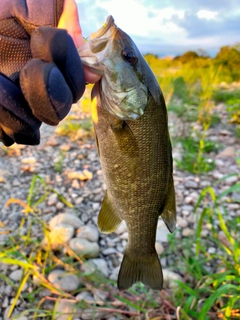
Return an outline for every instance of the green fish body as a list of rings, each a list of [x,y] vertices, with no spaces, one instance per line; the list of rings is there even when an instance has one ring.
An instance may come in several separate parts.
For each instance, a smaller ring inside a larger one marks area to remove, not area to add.
[[[156,232],[159,216],[161,216],[170,231],[174,230],[176,223],[175,191],[174,191],[171,143],[169,138],[167,112],[163,96],[154,75],[129,36],[116,26],[112,20],[110,28],[114,28],[112,39],[114,39],[111,50],[115,53],[115,57],[109,53],[112,58],[112,67],[117,60],[116,56],[118,51],[121,58],[123,50],[131,55],[124,62],[129,69],[127,74],[134,74],[143,87],[144,98],[137,102],[138,110],[132,108],[132,104],[138,98],[138,94],[133,98],[124,98],[126,105],[119,110],[115,107],[110,110],[108,106],[111,101],[106,95],[112,95],[111,91],[106,90],[107,86],[103,79],[108,70],[105,62],[102,80],[95,85],[92,92],[92,102],[93,108],[92,112],[99,156],[107,189],[98,218],[98,226],[101,232],[110,233],[116,230],[121,221],[125,220],[129,234],[127,246],[121,266],[118,279],[118,286],[120,290],[126,290],[135,283],[139,281],[153,289],[161,290],[163,285],[163,278],[161,265],[155,248]],[[129,89],[124,91],[133,95],[134,88]],[[124,82],[124,71],[118,80]],[[117,94],[122,91],[117,85],[115,89]],[[119,68],[115,65],[115,69],[121,73]],[[101,32],[100,38],[104,37]]]

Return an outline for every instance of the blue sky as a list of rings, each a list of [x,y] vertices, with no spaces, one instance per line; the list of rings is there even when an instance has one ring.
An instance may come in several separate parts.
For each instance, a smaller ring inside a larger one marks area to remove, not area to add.
[[[189,50],[203,49],[212,55],[216,54],[221,46],[228,45],[232,45],[240,41],[240,4],[238,0],[151,0],[77,0],[79,14],[84,36],[86,36],[100,28],[110,13],[113,16],[118,27],[129,34],[137,45],[143,54],[148,52],[156,54],[160,56],[181,54]]]

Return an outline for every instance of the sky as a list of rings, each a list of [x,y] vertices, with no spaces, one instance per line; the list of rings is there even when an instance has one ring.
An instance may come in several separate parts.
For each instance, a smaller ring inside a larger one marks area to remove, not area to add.
[[[117,26],[127,33],[133,40],[143,54],[150,53],[157,54],[159,57],[169,55],[175,56],[190,50],[196,51],[199,49],[206,51],[209,55],[214,56],[223,45],[233,45],[240,41],[240,4],[239,0],[90,0],[76,0],[81,24],[84,36],[86,37],[101,27],[106,20],[107,16],[111,14],[114,18]]]

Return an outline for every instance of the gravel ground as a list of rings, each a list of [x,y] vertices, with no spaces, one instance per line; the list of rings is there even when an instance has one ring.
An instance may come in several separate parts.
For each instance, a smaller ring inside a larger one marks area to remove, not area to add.
[[[2,251],[9,237],[16,234],[24,215],[21,204],[10,204],[7,208],[5,205],[10,198],[19,199],[26,203],[32,178],[37,174],[45,180],[47,185],[55,190],[74,206],[76,210],[65,205],[54,192],[50,193],[49,197],[36,208],[42,211],[40,216],[50,227],[51,244],[53,251],[63,247],[62,243],[68,243],[69,248],[77,253],[82,254],[91,261],[91,268],[98,267],[106,276],[112,279],[116,279],[127,241],[126,227],[123,223],[114,234],[108,235],[99,234],[95,224],[104,192],[104,186],[102,174],[93,138],[87,136],[71,140],[67,137],[57,135],[54,128],[43,125],[42,130],[42,142],[38,147],[14,146],[8,149],[0,147],[0,247]],[[178,228],[177,232],[180,239],[194,234],[195,217],[193,213],[193,209],[203,188],[214,185],[217,180],[228,174],[235,173],[240,174],[239,167],[235,161],[239,147],[239,142],[233,132],[233,126],[228,124],[224,106],[220,104],[216,109],[221,116],[221,123],[208,131],[208,138],[222,145],[221,151],[209,155],[216,161],[215,170],[203,175],[194,175],[187,172],[180,172],[174,165],[174,177],[176,193],[178,217]],[[0,277],[0,319],[7,319],[7,313],[15,295],[14,289],[3,279],[6,276],[17,285],[22,277],[22,270],[17,267],[4,264],[0,262],[0,272],[4,277]],[[57,287],[67,292],[72,292],[79,286],[80,280],[76,276],[57,269],[52,271],[48,276],[48,280]],[[158,227],[156,248],[160,255],[166,249],[168,232],[160,219]],[[171,135],[175,136],[184,131],[186,124],[170,112],[169,117],[169,124]],[[214,187],[217,194],[221,192],[238,181],[239,177],[232,176]],[[37,224],[30,227],[36,239],[42,239],[42,245],[46,247],[49,243],[49,238],[44,238],[41,226]],[[181,276],[170,272],[171,261],[163,258],[162,262],[166,279],[172,279]],[[240,207],[238,203],[228,203],[228,210],[229,216],[240,216]],[[71,302],[62,300],[58,307],[60,311],[65,310],[72,310]],[[181,145],[176,145],[173,149],[173,159],[179,159],[181,154]],[[89,292],[84,291],[79,294],[78,299],[90,300],[94,298]],[[27,218],[25,222],[21,227],[21,234],[26,236],[30,226]],[[35,286],[33,281],[23,289],[27,292],[31,292]],[[15,312],[20,312],[24,310],[24,303],[20,300]],[[207,224],[202,232],[207,237],[208,231]],[[83,264],[82,269],[89,271],[89,265]],[[76,106],[71,112],[75,114],[79,112]],[[87,316],[82,315],[81,319],[87,319]],[[198,130],[198,124],[192,124]],[[63,315],[62,320],[67,319]],[[27,248],[25,254],[28,255]]]

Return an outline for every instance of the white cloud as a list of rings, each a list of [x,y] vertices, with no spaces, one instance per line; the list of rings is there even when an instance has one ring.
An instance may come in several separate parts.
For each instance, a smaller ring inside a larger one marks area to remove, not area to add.
[[[206,50],[209,48],[232,44],[240,39],[237,30],[239,30],[240,24],[238,17],[240,10],[238,4],[238,0],[226,0],[218,3],[214,0],[201,1],[183,0],[158,0],[154,1],[144,0],[123,0],[119,1],[115,0],[75,0],[78,4],[80,19],[84,35],[86,36],[100,28],[110,13],[114,18],[116,23],[120,28],[131,36],[136,43],[144,52],[149,51],[152,47],[156,53],[168,48],[179,48],[186,47],[186,50],[192,50],[196,47],[201,47]]]
[[[215,20],[219,13],[220,12],[215,11],[203,10],[199,10],[197,13],[197,15],[200,19]]]
[[[124,0],[120,1],[102,0],[96,0],[96,5],[101,8],[105,10],[114,17],[116,24],[124,31],[132,36],[138,36],[155,38],[164,39],[168,42],[168,39],[174,36],[178,37],[178,39],[183,39],[186,35],[186,31],[182,28],[177,26],[172,20],[174,16],[176,16],[181,19],[184,17],[184,10],[175,10],[174,8],[170,7],[162,9],[154,9],[145,5],[139,1],[135,0]]]

